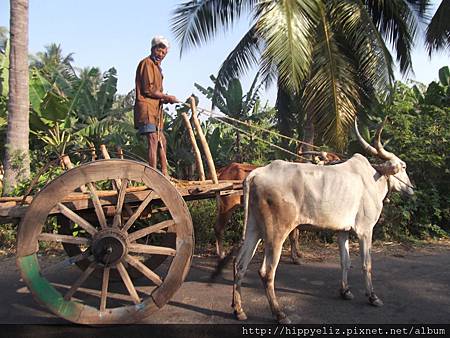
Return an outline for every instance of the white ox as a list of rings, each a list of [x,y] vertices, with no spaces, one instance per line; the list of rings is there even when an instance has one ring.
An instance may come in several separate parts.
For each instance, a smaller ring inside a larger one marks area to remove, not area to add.
[[[350,159],[340,164],[329,166],[320,166],[304,163],[293,163],[277,160],[266,166],[252,171],[244,183],[244,204],[246,208],[244,228],[244,238],[234,266],[235,277],[233,288],[233,307],[236,318],[243,321],[247,318],[241,303],[241,281],[261,239],[264,243],[264,258],[259,273],[264,285],[273,316],[280,323],[290,323],[289,319],[282,310],[274,291],[275,272],[280,258],[283,243],[290,232],[300,224],[300,229],[329,229],[337,231],[341,262],[342,276],[340,294],[345,299],[352,299],[353,295],[349,289],[347,278],[350,262],[348,236],[350,230],[355,232],[359,240],[366,291],[370,304],[381,307],[383,303],[374,293],[371,275],[371,257],[372,231],[380,216],[383,206],[383,201],[389,190],[399,191],[410,195],[414,194],[406,170],[406,164],[396,156],[383,148],[380,141],[382,125],[378,128],[375,138],[375,147],[370,146],[360,135],[355,120],[355,129],[359,140],[367,151],[385,161],[379,165],[371,165],[363,155],[356,154]]]

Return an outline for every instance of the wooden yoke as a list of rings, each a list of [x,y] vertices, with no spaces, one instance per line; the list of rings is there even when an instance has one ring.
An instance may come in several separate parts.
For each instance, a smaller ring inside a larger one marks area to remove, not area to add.
[[[182,113],[181,116],[182,114],[183,121],[188,132],[192,147],[194,152],[195,158],[196,167],[199,175],[199,180],[201,181],[205,181],[206,179],[200,151],[196,142],[195,136],[191,125],[188,117],[186,113]]]
[[[216,171],[215,167],[209,147],[204,134],[202,130],[197,116],[196,105],[194,97],[190,97],[192,114],[192,119],[195,127],[198,133],[199,138],[202,145],[203,150],[205,154],[208,166],[211,176],[211,178],[214,184],[218,184],[218,180]]]

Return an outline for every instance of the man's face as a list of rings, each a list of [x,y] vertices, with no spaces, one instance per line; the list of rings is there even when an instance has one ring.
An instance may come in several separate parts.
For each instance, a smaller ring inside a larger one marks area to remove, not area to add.
[[[158,44],[160,45],[157,45],[152,48],[152,52],[151,54],[155,60],[159,63],[163,62],[162,61],[165,57],[168,51],[167,47],[166,47],[162,44]]]

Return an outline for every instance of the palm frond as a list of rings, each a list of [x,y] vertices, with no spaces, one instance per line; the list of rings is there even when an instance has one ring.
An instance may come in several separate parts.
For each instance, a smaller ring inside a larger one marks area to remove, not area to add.
[[[355,60],[357,64],[358,73],[363,82],[371,86],[378,94],[382,94],[394,79],[393,66],[393,62],[392,57],[384,42],[374,24],[370,18],[366,9],[360,2],[352,0],[343,0],[339,1],[335,0],[331,6],[330,15],[335,31],[339,31],[341,36],[340,43],[341,46],[345,45],[343,52],[349,51],[346,56]]]
[[[408,4],[409,0],[392,0],[388,1],[380,0],[364,0],[373,22],[384,38],[392,45],[396,52],[396,58],[400,66],[400,70],[403,74],[407,74],[412,71],[411,51],[414,45],[414,41],[417,31],[417,18],[416,14]]]
[[[249,90],[244,97],[243,107],[242,109],[244,114],[246,115],[252,110],[255,105],[259,100],[259,92],[263,83],[261,82],[260,81],[258,85],[259,75],[259,71],[255,76],[255,77],[253,81]]]
[[[288,88],[294,91],[299,91],[302,82],[308,75],[312,52],[312,48],[315,29],[318,17],[319,5],[318,1],[273,1],[266,0],[258,2],[256,13],[260,14],[257,23],[257,33],[266,43],[264,51],[262,55],[262,68],[266,70],[270,69],[270,65],[275,64],[277,68],[279,77],[284,85]]]
[[[238,78],[254,65],[258,63],[261,51],[261,44],[256,33],[256,28],[254,24],[227,57],[221,66],[218,73],[212,102],[214,107],[215,103],[216,95],[219,94],[219,86],[225,87],[231,79]]]
[[[438,8],[431,21],[426,31],[426,47],[430,56],[435,51],[442,49],[447,49],[448,52],[450,52],[450,20],[448,17],[450,13],[450,1],[446,0],[443,0]]]
[[[249,10],[253,6],[256,1],[252,0],[194,0],[187,1],[179,5],[173,12],[173,16],[171,20],[171,29],[180,45],[180,57],[184,50],[194,46],[199,46],[206,42],[214,36],[220,28],[226,30],[242,15],[244,11]]]
[[[318,37],[313,57],[314,61],[310,80],[307,82],[302,99],[305,111],[314,118],[316,128],[325,142],[332,145],[341,150],[343,149],[346,143],[347,132],[353,121],[357,111],[361,103],[360,96],[361,88],[357,79],[357,68],[353,62],[340,49],[339,43],[332,29],[332,25],[326,12],[322,9],[321,14],[321,24],[318,30]]]

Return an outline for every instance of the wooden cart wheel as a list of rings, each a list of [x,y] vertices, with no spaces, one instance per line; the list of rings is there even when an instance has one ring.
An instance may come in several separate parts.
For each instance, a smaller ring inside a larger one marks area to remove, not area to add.
[[[51,182],[36,195],[19,225],[17,251],[17,263],[23,279],[35,298],[55,314],[72,322],[82,324],[95,324],[132,323],[140,320],[161,308],[180,287],[189,270],[192,258],[194,242],[192,221],[186,204],[174,186],[160,173],[143,163],[127,160],[110,159],[88,163],[70,170]],[[135,224],[142,212],[152,199],[159,199],[168,212],[164,220],[147,227],[136,228]],[[81,253],[49,265],[45,246],[63,242],[79,245]],[[127,200],[134,197],[125,189],[134,182],[143,183],[148,187],[145,198],[139,199],[140,203],[130,216],[123,211]],[[49,225],[54,224],[54,212],[59,212],[78,225],[80,231],[76,236],[59,234]],[[176,235],[176,249],[152,244],[151,236],[170,231]],[[144,265],[147,253],[171,257],[155,271]],[[118,193],[109,193],[109,198],[104,198],[99,188],[112,180],[121,184]],[[74,202],[72,198],[74,190],[85,185],[89,191],[89,200]],[[131,265],[145,278],[132,281],[127,269]],[[81,210],[95,209],[96,222],[85,219]],[[76,262],[85,260],[90,263],[84,271],[73,267]],[[106,204],[114,205],[115,211],[111,217],[103,211]],[[113,282],[110,277],[113,272],[120,276],[121,282]],[[102,272],[102,279],[90,278],[96,270]],[[142,237],[150,239],[142,244]]]
[[[74,227],[75,223],[65,216],[61,214],[57,216],[58,232],[59,234],[68,235],[72,235],[76,231]],[[175,249],[176,247],[176,233],[174,228],[170,226],[167,231],[161,234],[157,244],[164,247]],[[145,260],[141,262],[146,265],[149,269],[154,270],[164,263],[169,256],[156,254],[152,254],[147,256]],[[78,244],[62,242],[62,245],[65,252],[69,257],[75,257],[79,255],[83,252],[83,244]],[[132,280],[142,277],[142,274],[135,268],[131,265],[127,265],[126,269],[129,275]],[[86,258],[75,262],[75,263],[80,269],[85,270],[89,267],[90,261]],[[121,277],[116,270],[112,270],[110,273],[111,280],[121,280]],[[96,269],[93,273],[93,275],[99,278],[103,278],[103,273],[102,269]]]

